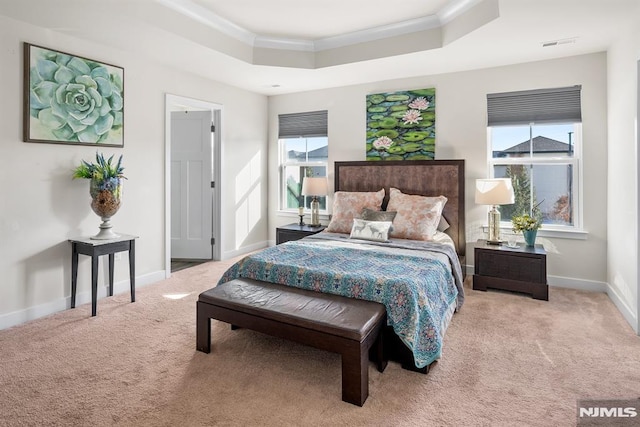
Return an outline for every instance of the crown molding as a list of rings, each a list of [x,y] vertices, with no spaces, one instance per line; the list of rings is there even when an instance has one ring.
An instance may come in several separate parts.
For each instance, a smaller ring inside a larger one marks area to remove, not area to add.
[[[189,0],[155,0],[156,2],[176,11],[186,16],[212,28],[253,47],[256,38],[255,34],[232,22],[223,18],[209,10]]]
[[[427,16],[376,27],[344,34],[336,36],[319,39],[314,42],[315,51],[320,51],[348,46],[361,43],[378,40],[440,27],[441,23],[436,15]]]
[[[446,5],[445,7],[436,13],[436,14],[442,26],[450,22],[476,5],[482,2],[482,0],[455,0]]]
[[[253,46],[260,48],[279,49],[296,51],[315,52],[315,42],[311,40],[297,39],[293,39],[271,36],[264,36],[256,35]]]
[[[421,17],[390,24],[324,38],[312,40],[279,37],[256,34],[240,26],[189,0],[154,0],[157,2],[182,14],[253,47],[296,51],[309,52],[316,52],[358,44],[441,27],[484,0],[453,0],[434,15]]]

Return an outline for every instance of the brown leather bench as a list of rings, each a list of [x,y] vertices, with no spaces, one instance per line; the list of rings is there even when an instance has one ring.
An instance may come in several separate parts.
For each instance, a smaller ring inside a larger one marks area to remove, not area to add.
[[[368,396],[368,379],[369,349],[375,355],[378,371],[383,372],[387,363],[382,350],[382,332],[386,323],[386,309],[380,303],[327,294],[281,285],[255,281],[250,279],[235,279],[201,293],[197,305],[197,350],[209,353],[211,348],[211,319],[217,319],[235,326],[249,329],[340,354],[342,361],[342,400],[359,406],[363,405]]]

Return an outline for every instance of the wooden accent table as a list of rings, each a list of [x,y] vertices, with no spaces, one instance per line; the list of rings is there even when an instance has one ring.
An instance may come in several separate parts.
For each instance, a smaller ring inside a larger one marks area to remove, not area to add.
[[[531,294],[534,299],[548,300],[548,289],[546,267],[546,252],[543,246],[537,243],[534,247],[528,247],[523,243],[519,243],[519,248],[511,248],[505,245],[489,245],[483,240],[479,240],[474,246],[474,259],[475,269],[473,279],[473,289],[485,291],[490,288],[526,293]]]
[[[68,240],[72,245],[72,271],[71,308],[75,308],[77,284],[78,256],[80,254],[91,256],[92,266],[91,272],[92,282],[92,316],[96,316],[97,296],[98,268],[99,255],[108,255],[109,265],[109,282],[108,295],[113,297],[114,263],[114,254],[118,252],[129,251],[129,265],[131,298],[131,302],[135,302],[135,240],[137,236],[123,234],[119,234],[118,238],[106,240],[91,239],[90,237],[85,237]]]
[[[310,235],[316,234],[324,230],[327,227],[323,225],[317,227],[313,227],[309,225],[304,225],[300,226],[297,222],[292,224],[285,225],[276,228],[276,244],[280,244],[285,242],[294,240],[298,240]]]

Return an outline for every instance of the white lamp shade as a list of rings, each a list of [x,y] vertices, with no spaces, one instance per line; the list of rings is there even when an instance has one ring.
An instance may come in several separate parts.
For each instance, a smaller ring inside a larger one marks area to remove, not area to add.
[[[328,188],[327,181],[326,177],[304,177],[301,194],[307,196],[323,196],[327,195]]]
[[[515,200],[511,178],[496,178],[492,179],[476,179],[475,203],[485,205],[500,205],[513,204]]]

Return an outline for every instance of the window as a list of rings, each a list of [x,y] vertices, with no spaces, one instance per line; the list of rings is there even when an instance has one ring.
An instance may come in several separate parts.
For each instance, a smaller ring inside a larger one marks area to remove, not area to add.
[[[326,177],[328,164],[327,111],[310,112],[279,115],[279,131],[280,177],[281,186],[280,197],[280,209],[286,211],[296,211],[300,205],[310,209],[311,197],[301,195],[302,184],[305,177]],[[321,212],[326,212],[326,196],[318,197]]]
[[[515,196],[515,204],[500,206],[502,220],[509,222],[514,215],[530,214],[540,219],[547,229],[581,228],[581,216],[579,200],[581,157],[581,141],[580,85],[574,87],[516,92],[488,95],[489,157],[490,172],[494,178],[512,178]]]

